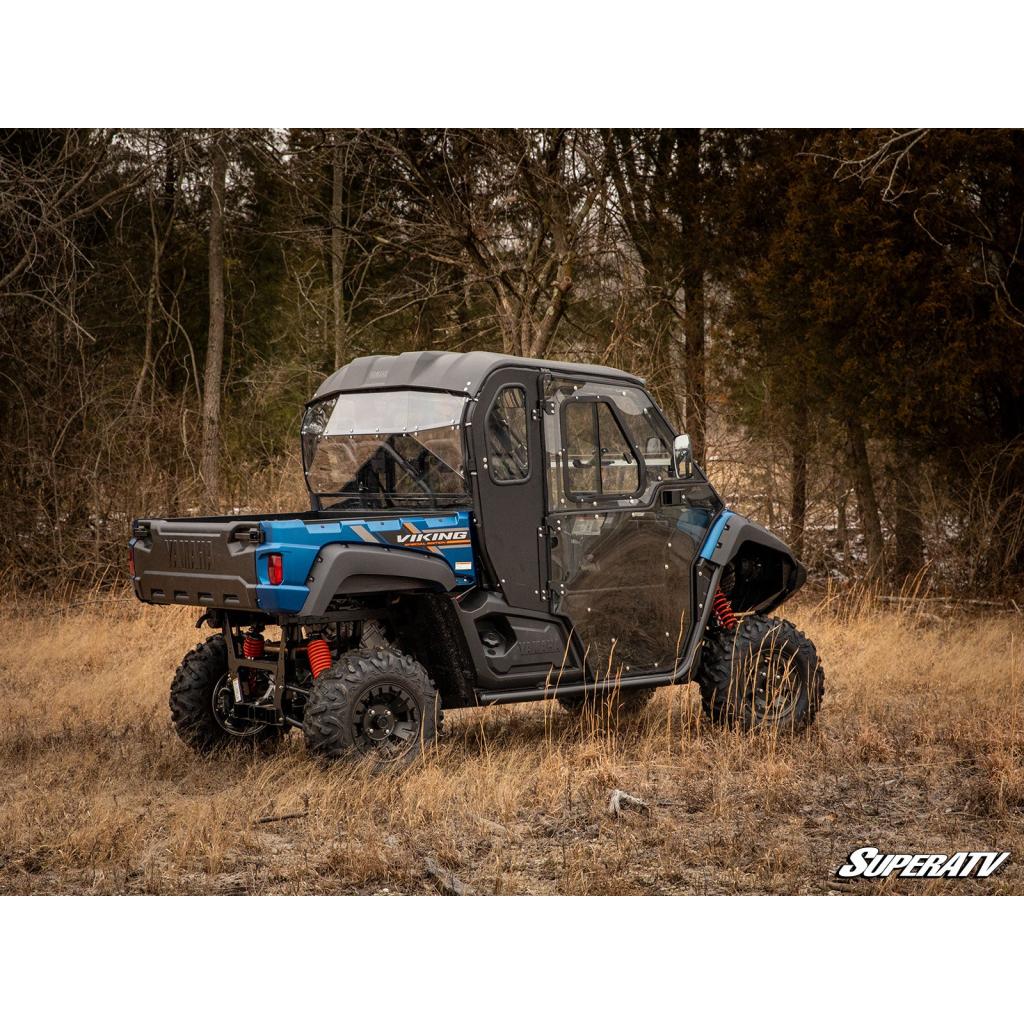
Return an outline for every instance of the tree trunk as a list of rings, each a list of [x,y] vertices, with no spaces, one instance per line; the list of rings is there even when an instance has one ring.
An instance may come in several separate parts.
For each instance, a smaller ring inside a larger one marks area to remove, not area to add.
[[[209,279],[209,328],[203,387],[202,442],[200,469],[208,504],[215,508],[219,503],[219,459],[221,388],[224,342],[224,243],[223,238],[224,202],[227,164],[226,154],[219,133],[213,143],[211,177],[211,202],[208,249]]]
[[[924,546],[921,510],[921,481],[917,462],[905,448],[898,446],[896,464],[895,552],[893,570],[895,579],[903,581],[915,578],[924,567]]]
[[[159,277],[158,263],[155,256],[149,286],[147,290],[144,339],[144,354],[130,404],[133,410],[137,409],[141,401],[144,388],[151,370],[153,347],[153,333],[155,300]]]
[[[153,338],[155,319],[155,309],[161,284],[161,257],[172,222],[169,217],[163,235],[158,231],[157,226],[154,196],[149,194],[149,207],[153,246],[153,253],[149,285],[147,289],[146,302],[144,344],[144,353],[131,404],[135,410],[140,404],[147,379],[153,370]]]
[[[807,496],[808,409],[805,401],[799,401],[796,408],[791,443],[791,493],[790,516],[790,537],[792,550],[798,559],[803,559],[806,518]]]
[[[680,320],[665,287],[649,287],[652,308],[651,371],[652,377],[663,382],[659,395],[661,408],[666,414],[673,428],[678,432],[685,429],[685,390],[681,385],[683,377],[678,336]]]
[[[694,460],[702,466],[705,460],[706,426],[704,273],[702,267],[689,267],[684,275],[685,312],[684,317],[684,364],[686,407],[685,427],[691,438]]]
[[[703,134],[701,129],[675,129],[679,166],[675,200],[678,212],[681,234],[682,281],[684,296],[684,350],[683,367],[685,378],[686,415],[685,428],[690,435],[695,460],[702,465],[705,459],[707,420],[705,369],[705,278],[704,167],[702,163]]]
[[[836,534],[836,552],[842,556],[841,560],[845,570],[849,570],[849,558],[850,554],[848,525],[847,521],[848,489],[844,483],[841,495],[836,499],[836,517],[837,521]]]
[[[334,134],[331,213],[331,252],[333,333],[335,369],[347,363],[347,335],[343,295],[344,241],[342,226],[344,167],[341,133],[337,129]]]
[[[868,556],[868,575],[872,576],[884,570],[884,549],[879,509],[866,446],[866,440],[862,424],[856,417],[850,417],[847,421],[848,444],[847,449],[850,473],[857,502],[860,521]]]

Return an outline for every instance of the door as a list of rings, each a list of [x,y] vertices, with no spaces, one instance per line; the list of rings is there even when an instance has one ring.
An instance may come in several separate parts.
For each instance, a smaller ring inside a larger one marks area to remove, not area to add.
[[[538,370],[509,368],[493,372],[486,380],[472,414],[471,434],[475,461],[479,514],[478,532],[482,551],[496,582],[512,607],[534,610],[546,609],[546,566],[540,562],[545,553],[543,541],[544,496]]]
[[[703,480],[683,481],[675,476],[671,458],[672,432],[643,388],[614,383],[551,378],[545,385],[544,433],[549,453],[547,526],[550,539],[550,590],[552,611],[569,619],[593,677],[671,672],[684,651],[693,622],[692,573],[701,541],[718,507],[718,499]]]

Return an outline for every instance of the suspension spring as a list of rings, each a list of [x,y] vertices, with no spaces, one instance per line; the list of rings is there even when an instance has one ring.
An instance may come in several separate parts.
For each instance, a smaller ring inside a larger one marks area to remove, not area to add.
[[[237,700],[249,700],[255,695],[253,691],[258,677],[258,671],[249,667],[239,667],[235,695]],[[263,656],[265,646],[263,637],[255,625],[243,637],[242,654],[245,659],[258,659]]]
[[[254,630],[245,635],[243,643],[243,656],[247,659],[257,659],[262,657],[264,653],[265,645],[263,636]]]
[[[736,628],[738,621],[729,599],[722,590],[718,589],[712,603],[713,612],[717,625],[721,628],[731,630]]]
[[[326,641],[320,637],[309,641],[306,647],[306,652],[314,680],[321,674],[332,666],[332,658],[330,649]]]

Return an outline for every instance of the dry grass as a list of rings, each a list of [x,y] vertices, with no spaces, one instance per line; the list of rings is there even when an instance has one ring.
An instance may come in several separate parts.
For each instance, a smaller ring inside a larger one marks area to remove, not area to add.
[[[856,892],[1024,892],[1024,759],[1021,748],[1020,616],[965,620],[829,603],[788,612],[817,643],[828,673],[826,703],[817,728],[800,740],[721,733],[700,721],[693,686],[661,691],[640,720],[614,728],[593,720],[579,725],[552,705],[450,713],[442,746],[423,763],[396,777],[374,777],[346,767],[321,768],[307,760],[299,736],[269,760],[239,754],[200,759],[177,742],[168,720],[166,693],[175,666],[196,637],[190,610],[150,610],[126,599],[110,598],[95,606],[27,614],[8,604],[3,613],[7,641],[0,669],[5,711],[0,726],[0,893],[428,893],[439,887],[424,865],[430,857],[481,893],[824,893],[838,890],[832,874],[849,850],[864,845],[905,851],[1011,850],[1011,861],[1000,874],[983,881],[855,881],[840,888]],[[645,798],[652,813],[609,817],[606,806],[613,787]],[[305,815],[262,825],[258,818],[293,812]]]

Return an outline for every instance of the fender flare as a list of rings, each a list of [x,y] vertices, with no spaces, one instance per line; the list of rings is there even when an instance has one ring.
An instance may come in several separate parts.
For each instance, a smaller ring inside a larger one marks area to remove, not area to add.
[[[452,567],[441,557],[427,552],[401,549],[380,545],[334,543],[323,546],[312,571],[313,580],[300,615],[322,615],[337,594],[354,595],[401,591],[428,590],[435,592],[447,592],[454,589],[457,583]]]
[[[781,565],[782,570],[778,590],[755,607],[757,611],[766,612],[780,604],[806,582],[807,571],[784,542],[763,527],[738,514],[731,513],[720,531],[713,551],[705,558],[716,565],[725,567],[740,554],[742,549],[762,551],[775,556]]]

